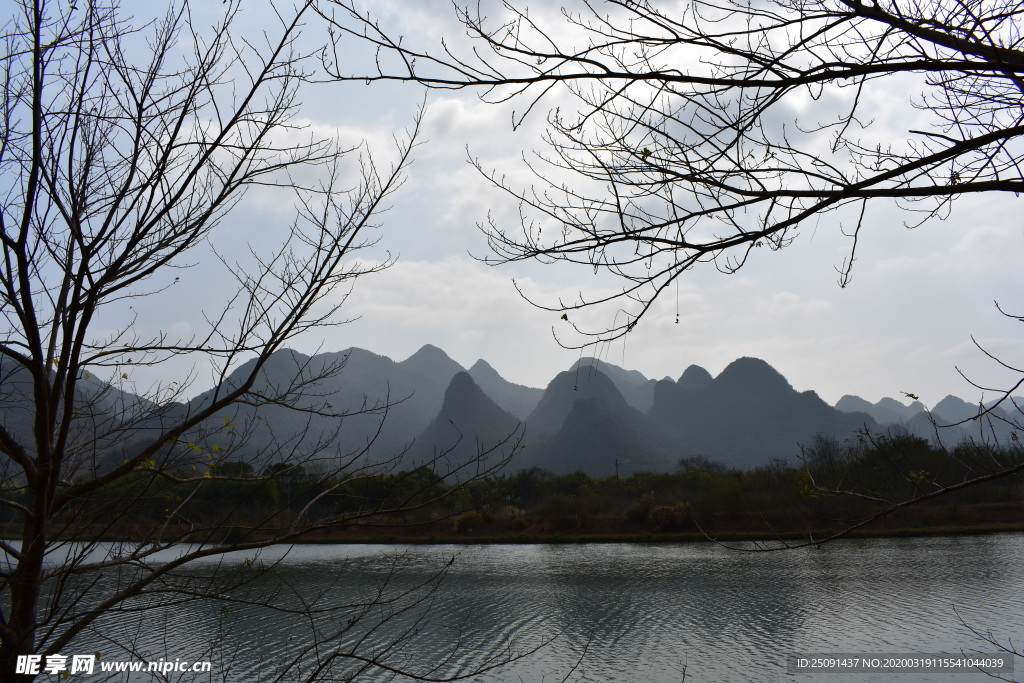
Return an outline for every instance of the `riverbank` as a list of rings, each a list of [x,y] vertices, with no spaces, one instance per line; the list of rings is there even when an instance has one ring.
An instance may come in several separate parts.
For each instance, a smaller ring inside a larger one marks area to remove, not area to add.
[[[422,544],[491,545],[622,543],[660,544],[665,543],[722,543],[755,542],[772,546],[817,543],[839,536],[846,538],[899,538],[949,536],[976,536],[992,534],[1024,532],[1024,506],[988,505],[961,508],[959,517],[970,519],[970,523],[904,524],[907,515],[894,514],[888,524],[885,519],[844,533],[841,526],[829,526],[793,528],[778,524],[757,526],[759,519],[730,519],[731,524],[715,527],[690,518],[686,530],[653,530],[619,520],[617,524],[595,524],[593,519],[587,520],[586,528],[554,528],[540,523],[526,528],[497,519],[473,528],[460,523],[468,513],[476,519],[476,511],[427,523],[407,524],[356,524],[327,527],[310,532],[293,542],[299,544]],[[253,529],[242,526],[222,526],[218,531],[207,529],[200,538],[189,538],[187,529],[169,524],[165,529],[166,538],[177,536],[182,542],[221,543],[266,539],[285,534],[288,529],[280,528]],[[112,542],[129,542],[142,540],[127,529],[111,529],[87,535],[89,541]],[[0,526],[0,534],[5,538],[18,538],[18,529],[8,524]],[[1001,519],[985,519],[980,512],[998,512]],[[87,539],[56,533],[65,541],[83,541]],[[916,515],[912,521],[921,522]]]
[[[398,544],[495,545],[613,543],[640,543],[644,544],[681,543],[785,542],[791,544],[801,544],[811,541],[821,541],[839,534],[841,529],[819,529],[811,533],[793,531],[781,532],[733,530],[712,534],[696,532],[592,533],[572,533],[446,534],[413,534],[385,531],[371,534],[359,533],[359,529],[347,529],[342,534],[320,533],[301,539],[300,544]],[[856,529],[842,536],[845,538],[899,538],[949,536],[975,536],[1003,533],[1024,533],[1024,522],[981,525],[948,525],[929,527],[893,527]]]

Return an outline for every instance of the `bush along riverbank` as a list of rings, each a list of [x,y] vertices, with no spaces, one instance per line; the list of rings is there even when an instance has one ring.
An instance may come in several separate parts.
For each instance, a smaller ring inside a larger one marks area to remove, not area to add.
[[[680,460],[676,472],[597,478],[579,472],[555,476],[538,468],[500,474],[461,487],[424,468],[408,472],[325,478],[298,467],[276,466],[260,473],[241,462],[221,464],[215,476],[185,501],[174,481],[144,471],[80,504],[99,509],[132,499],[133,510],[103,528],[103,538],[131,540],[161,521],[165,533],[179,536],[201,529],[208,542],[210,525],[217,521],[223,541],[257,537],[293,525],[303,515],[325,521],[300,540],[327,542],[511,542],[790,539],[823,538],[857,526],[856,535],[902,535],[932,533],[968,533],[1024,529],[1024,479],[1019,472],[956,489],[964,483],[1024,462],[1024,450],[1016,442],[1004,447],[966,443],[951,449],[938,448],[915,436],[864,436],[844,442],[820,435],[791,462],[780,461],[752,470],[731,469],[701,456]],[[75,538],[74,510],[69,510],[62,535]]]

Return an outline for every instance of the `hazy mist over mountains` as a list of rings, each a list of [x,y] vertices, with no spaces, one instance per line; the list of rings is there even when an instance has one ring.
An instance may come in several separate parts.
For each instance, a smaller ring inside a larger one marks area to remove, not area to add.
[[[317,376],[326,367],[339,366],[339,371],[317,384],[306,404],[237,406],[230,420],[247,425],[247,439],[224,445],[240,460],[269,452],[304,452],[319,448],[336,436],[325,457],[359,453],[370,462],[392,459],[399,468],[412,468],[444,455],[445,462],[464,462],[483,450],[494,449],[493,459],[517,446],[508,468],[515,470],[534,467],[558,473],[581,470],[592,476],[674,470],[680,458],[701,455],[741,469],[764,465],[777,458],[794,459],[818,432],[846,439],[865,429],[878,432],[897,427],[934,440],[937,425],[954,424],[978,415],[978,406],[949,395],[928,413],[918,400],[908,405],[889,397],[874,403],[847,394],[831,407],[813,391],[799,392],[767,362],[753,358],[737,358],[716,377],[695,364],[685,368],[678,379],[656,379],[592,358],[583,358],[553,378],[543,390],[508,382],[482,358],[466,370],[436,346],[427,345],[400,362],[359,348],[309,357],[294,351],[279,351],[265,366],[258,390],[271,395],[300,378]],[[17,373],[7,372],[2,378],[6,390],[0,415],[15,432],[29,427],[16,401]],[[151,420],[169,419],[193,411],[212,398],[212,389],[184,403],[169,404]],[[951,446],[967,436],[981,437],[977,420],[939,430],[943,442]],[[325,397],[335,409],[354,414],[341,420],[302,411]],[[112,393],[109,408],[117,411],[139,399],[119,391]],[[1008,438],[1010,429],[996,424],[995,437]],[[230,377],[242,377],[244,366]]]

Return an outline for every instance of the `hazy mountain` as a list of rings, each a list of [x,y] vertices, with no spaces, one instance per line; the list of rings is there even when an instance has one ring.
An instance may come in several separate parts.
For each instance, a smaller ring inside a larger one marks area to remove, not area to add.
[[[536,466],[559,474],[581,470],[592,476],[603,477],[618,473],[625,477],[637,471],[665,472],[672,469],[673,461],[652,437],[654,432],[642,414],[629,407],[625,412],[617,410],[601,399],[582,398],[575,401],[557,433],[541,444],[531,445],[517,457],[519,467]]]
[[[783,375],[766,362],[758,358],[743,357],[732,362],[714,379],[704,389],[711,388],[718,392],[733,392],[746,395],[772,396],[794,392],[792,387]]]
[[[23,367],[0,355],[0,422],[8,432],[26,446],[31,446],[34,424],[33,415],[30,409],[33,393],[33,386],[31,376]]]
[[[977,416],[981,409],[977,404],[971,404],[957,397],[951,395],[947,395],[933,407],[931,411],[933,416],[942,423],[952,423],[970,419]]]
[[[439,348],[427,343],[407,359],[395,364],[411,375],[418,375],[430,386],[434,387],[438,386],[446,387],[455,373],[466,370]]]
[[[508,440],[508,444],[498,449],[484,461],[484,465],[501,459],[516,443],[515,434],[521,432],[522,425],[519,419],[501,408],[481,389],[467,372],[461,371],[454,375],[445,392],[440,411],[416,440],[405,459],[407,465],[418,466],[428,463],[441,454],[443,458],[434,469],[441,474],[460,464],[473,459],[478,453],[492,448],[503,441]]]
[[[955,396],[948,395],[932,408],[932,416],[940,426],[964,422],[954,427],[942,427],[939,432],[945,444],[954,444],[964,438],[971,438],[977,441],[994,440],[1004,444],[1010,443],[1014,430],[1013,415],[1002,407],[989,404],[990,412],[976,420],[983,409],[978,405],[969,403]],[[963,432],[955,438],[950,438],[949,433],[957,429]]]
[[[629,405],[642,412],[649,410],[653,402],[653,395],[654,387],[657,381],[646,378],[642,373],[634,370],[628,370],[595,358],[581,358],[570,368],[569,372],[575,372],[577,376],[594,371],[600,371],[609,378]]]
[[[844,395],[835,405],[836,409],[846,413],[859,412],[869,414],[879,425],[892,425],[903,424],[918,414],[925,411],[924,405],[919,401],[915,401],[908,406],[890,397],[885,397],[873,404],[862,398],[852,395]]]
[[[572,371],[559,373],[548,385],[536,407],[527,418],[528,436],[531,444],[554,435],[561,427],[576,401],[580,399],[595,399],[604,403],[612,410],[621,413],[637,411],[628,405],[616,386],[604,373],[597,370],[583,372]]]
[[[469,373],[478,386],[501,407],[521,420],[525,419],[536,406],[543,394],[543,389],[528,387],[507,381],[491,366],[481,358],[470,368]]]
[[[712,383],[713,379],[709,372],[700,366],[692,365],[686,369],[677,382],[667,378],[657,382],[654,389],[652,407],[646,414],[656,423],[664,425],[674,420],[675,413],[691,415],[699,413],[705,400],[703,392]],[[673,435],[675,441],[678,442],[679,430],[671,427],[665,427],[664,431]]]
[[[98,462],[101,466],[105,458],[123,459],[124,448],[140,425],[144,425],[155,407],[152,401],[125,391],[113,384],[105,382],[92,373],[84,373],[77,380],[74,407],[74,419],[68,441],[70,450],[79,447],[99,455]],[[8,433],[31,452],[35,450],[34,427],[34,389],[30,373],[11,359],[0,357],[0,423]]]
[[[914,400],[911,404],[906,405],[899,401],[890,397],[882,397],[875,405],[882,409],[894,411],[904,419],[909,419],[921,412],[925,411],[925,407],[920,401]]]
[[[921,411],[909,419],[901,421],[898,425],[887,425],[885,429],[892,429],[898,433],[903,430],[909,433],[926,439],[933,442],[937,440],[936,428],[929,413],[925,411]],[[952,445],[962,440],[966,434],[960,426],[944,428],[938,431],[938,438],[944,443]]]
[[[698,391],[703,389],[714,380],[712,376],[706,369],[696,365],[689,365],[680,377],[677,383],[680,388],[684,390],[689,390]]]
[[[845,395],[834,405],[837,410],[847,413],[863,413],[871,416],[879,425],[898,424],[904,423],[908,418],[899,412],[870,402],[857,396]]]
[[[834,407],[838,410],[845,412],[867,412],[875,408],[875,405],[864,399],[858,396],[846,394],[838,400]]]
[[[799,453],[798,444],[809,444],[817,432],[844,437],[864,426],[876,427],[869,416],[845,414],[831,407],[812,391],[797,392],[780,373],[761,359],[742,358],[735,361],[708,383],[698,368],[687,373],[676,383],[661,381],[656,388],[654,404],[648,416],[675,439],[677,450],[673,456],[703,455],[737,466],[747,467],[767,463],[773,458],[791,458]]]
[[[516,456],[516,468],[537,467],[559,473],[581,470],[593,476],[606,476],[615,473],[615,461],[619,460],[619,472],[624,475],[636,471],[668,471],[671,467],[672,459],[661,431],[642,413],[628,404],[612,379],[594,367],[574,366],[573,370],[561,373],[551,381],[536,408],[527,419],[527,448]]]
[[[570,371],[559,373],[543,391],[510,383],[481,358],[468,373],[438,347],[426,345],[401,362],[359,348],[310,356],[285,349],[269,358],[254,388],[267,405],[236,405],[206,424],[212,442],[231,450],[232,457],[276,459],[283,453],[312,451],[337,436],[322,457],[361,451],[375,438],[369,457],[381,461],[399,454],[415,440],[403,464],[427,461],[437,449],[450,448],[463,435],[453,457],[470,457],[480,442],[486,448],[508,435],[526,415],[527,449],[517,454],[513,468],[535,465],[557,471],[583,470],[595,475],[612,474],[617,459],[621,475],[640,470],[666,470],[682,456],[703,455],[740,467],[756,466],[776,457],[791,458],[818,433],[844,437],[865,426],[877,432],[896,423],[922,436],[934,439],[934,427],[919,401],[907,406],[889,397],[872,404],[855,396],[844,396],[832,409],[812,391],[797,392],[783,376],[762,360],[741,357],[715,377],[699,366],[689,365],[678,379],[649,380],[640,373],[594,359],[581,359]],[[204,407],[213,397],[212,389],[185,403],[173,403],[160,407],[91,375],[81,379],[78,399],[83,430],[102,423],[111,434],[99,451],[110,456],[128,452],[150,433]],[[8,361],[0,366],[0,417],[6,430],[24,438],[32,430],[31,385],[25,372]],[[963,438],[1008,440],[1011,432],[1007,414],[997,410],[991,417],[940,431],[943,444],[954,445]],[[978,407],[950,395],[937,404],[932,414],[941,425],[976,416]],[[285,406],[273,400],[301,384],[309,397]],[[221,391],[237,386],[254,366],[251,360],[231,374]],[[338,420],[310,412],[320,401],[330,403],[329,409],[351,414]],[[146,415],[127,430],[109,415]],[[326,372],[327,376],[314,384],[305,384]],[[636,406],[650,405],[646,414]]]
[[[659,380],[650,379],[643,384],[634,389],[623,392],[623,396],[630,405],[643,413],[647,412],[653,404],[653,400],[654,388]]]
[[[911,433],[948,446],[953,446],[965,439],[970,438],[979,441],[990,441],[994,439],[1007,444],[1014,429],[1011,415],[998,407],[990,417],[979,420],[971,420],[979,414],[979,406],[949,394],[933,407],[930,414],[919,400],[908,406],[894,399],[886,397],[873,404],[855,396],[845,396],[836,404],[836,408],[847,412],[858,410],[870,414],[884,429],[896,426]]]
[[[272,396],[286,391],[296,377],[307,381],[327,371],[336,370],[333,374],[303,389],[311,396],[290,407],[282,405],[263,405],[257,410],[249,405],[235,406],[229,416],[239,430],[251,433],[249,444],[243,452],[250,456],[270,443],[273,449],[296,450],[310,449],[336,432],[338,436],[333,451],[351,453],[365,448],[375,438],[369,452],[375,460],[386,459],[401,451],[430,423],[443,399],[444,392],[453,375],[463,368],[436,347],[426,345],[402,363],[358,348],[310,357],[291,350],[279,351],[268,360],[254,389]],[[315,406],[320,401],[328,402],[331,409],[351,414],[341,419],[327,418],[300,410]],[[252,367],[246,363],[228,378],[227,385],[237,385]],[[194,411],[212,398],[212,390],[192,399],[189,405]],[[375,437],[382,419],[384,423],[379,435]]]
[[[580,359],[570,367],[569,372],[574,372],[580,369],[584,371],[597,370],[605,374],[621,390],[621,386],[639,386],[649,382],[648,378],[638,371],[634,370],[628,370],[607,362],[593,357],[586,357]]]

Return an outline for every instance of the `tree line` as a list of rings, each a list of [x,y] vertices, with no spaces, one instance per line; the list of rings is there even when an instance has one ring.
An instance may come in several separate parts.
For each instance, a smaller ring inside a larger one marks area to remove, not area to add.
[[[426,466],[409,471],[368,473],[348,477],[306,470],[303,466],[279,463],[258,471],[243,461],[225,461],[212,468],[216,475],[196,488],[147,471],[115,481],[67,510],[65,533],[74,538],[73,518],[102,519],[104,510],[125,512],[102,530],[109,540],[139,539],[161,525],[187,537],[187,528],[201,530],[205,541],[240,542],[276,535],[308,518],[338,520],[312,536],[313,540],[448,539],[485,537],[534,539],[573,536],[676,534],[714,538],[718,535],[816,539],[829,538],[860,527],[876,532],[887,529],[997,528],[1021,522],[1022,475],[998,476],[957,490],[958,483],[978,480],[1024,462],[1024,450],[1015,443],[996,445],[966,441],[952,448],[938,446],[921,437],[904,433],[882,434],[863,433],[849,440],[819,434],[793,461],[780,460],[746,471],[700,456],[681,458],[673,473],[636,472],[628,476],[593,477],[581,471],[557,475],[536,467],[515,472],[498,472],[466,482],[453,482]],[[98,530],[90,527],[85,537],[95,539]],[[7,512],[5,526],[15,521]]]

